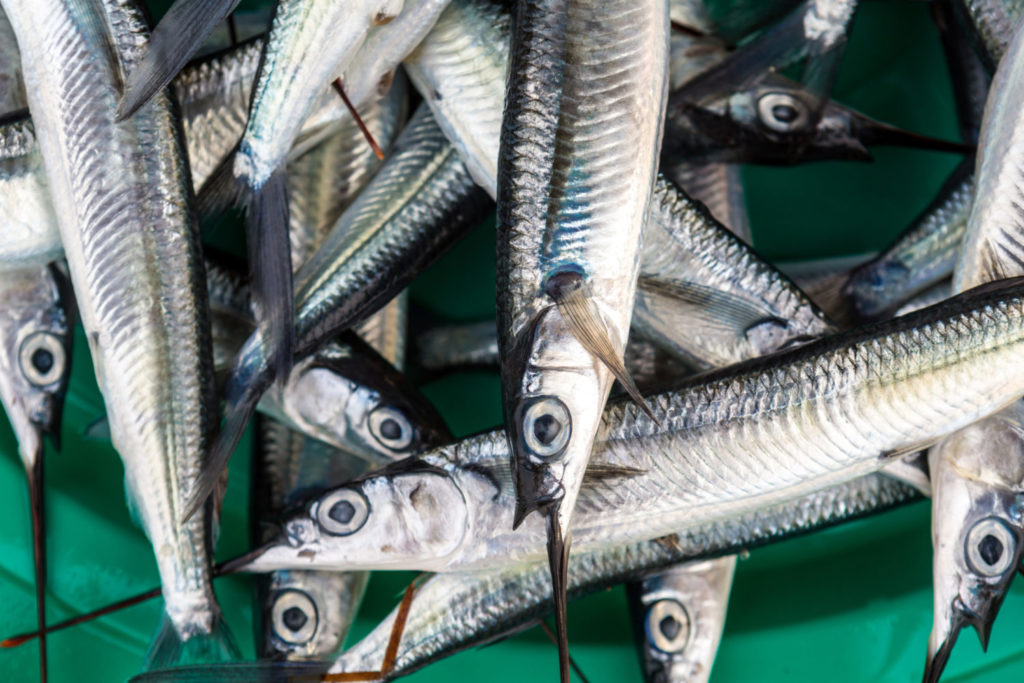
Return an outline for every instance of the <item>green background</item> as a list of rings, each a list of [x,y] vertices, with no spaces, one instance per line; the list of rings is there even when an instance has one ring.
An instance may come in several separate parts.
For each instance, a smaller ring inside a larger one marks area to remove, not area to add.
[[[725,633],[712,677],[713,681],[919,681],[931,622],[929,506],[921,503],[865,521],[756,551],[739,563]],[[156,586],[157,578],[149,544],[130,520],[124,503],[121,462],[108,444],[86,440],[82,430],[103,412],[84,341],[79,329],[64,424],[62,452],[47,451],[49,621],[59,620]],[[879,149],[874,164],[825,163],[793,169],[749,168],[744,174],[756,246],[771,259],[793,260],[859,253],[883,247],[929,200],[958,159],[935,153]],[[835,98],[887,121],[926,134],[956,138],[956,125],[943,57],[925,2],[870,2],[861,8],[835,90]],[[151,602],[53,636],[48,640],[52,683],[124,680],[136,672],[158,621],[160,602]],[[13,436],[5,421],[0,428],[0,636],[35,628],[27,494]],[[413,285],[414,302],[437,316],[455,320],[476,320],[494,313],[494,230],[486,224]],[[592,682],[639,680],[623,592],[620,586],[571,605],[568,617],[572,653]],[[408,678],[411,683],[461,679],[494,681],[557,680],[556,652],[541,631],[534,629],[493,646],[460,654]],[[1008,596],[984,657],[974,635],[965,631],[946,670],[945,681],[1004,681],[1024,678],[1024,587],[1016,585]],[[500,422],[499,382],[493,373],[461,373],[423,386],[460,436]],[[248,439],[233,462],[217,558],[229,558],[247,549]],[[216,589],[229,623],[247,658],[253,657],[251,585],[245,576],[217,580]],[[410,574],[376,574],[352,637],[365,633],[393,607]],[[0,678],[16,681],[37,680],[37,650],[33,644],[0,652]]]

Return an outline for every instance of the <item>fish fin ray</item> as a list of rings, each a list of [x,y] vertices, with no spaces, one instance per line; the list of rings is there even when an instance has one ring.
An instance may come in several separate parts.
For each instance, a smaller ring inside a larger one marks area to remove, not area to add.
[[[180,637],[165,611],[156,634],[147,653],[144,666],[146,670],[198,663],[230,662],[240,658],[240,652],[222,616],[218,614],[210,632],[205,634],[196,634],[185,640]]]
[[[130,679],[130,683],[318,683],[330,667],[330,662],[305,662],[260,661],[246,662],[219,663],[203,666],[192,666],[157,669],[138,675]]]

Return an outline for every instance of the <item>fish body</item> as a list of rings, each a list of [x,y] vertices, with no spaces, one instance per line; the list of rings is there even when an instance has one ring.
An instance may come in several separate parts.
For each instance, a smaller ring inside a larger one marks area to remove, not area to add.
[[[971,29],[979,54],[985,61],[990,70],[994,71],[1009,48],[1017,26],[1024,15],[1024,4],[1019,0],[954,0],[953,5],[955,15],[963,25]]]
[[[130,64],[147,32],[137,8],[127,3],[106,2],[96,7],[57,0],[25,2],[11,0],[3,4],[18,37],[29,100],[71,276],[111,426],[111,438],[125,465],[126,485],[155,553],[169,619],[149,655],[152,663],[178,659],[189,640],[202,658],[229,655],[210,581],[211,522],[208,509],[182,526],[179,513],[207,450],[214,412],[209,322],[198,232],[191,210],[190,182],[179,130],[168,100],[162,95],[129,122],[115,123],[121,60]]]
[[[795,349],[703,375],[678,390],[649,397],[657,422],[632,403],[615,402],[607,408],[590,463],[591,475],[578,500],[573,527],[574,549],[580,552],[662,536],[702,522],[734,516],[759,505],[785,501],[876,470],[886,464],[885,455],[914,451],[1014,402],[1024,390],[1024,377],[1016,374],[1024,348],[1024,306],[1020,280],[973,291],[908,316],[809,343]],[[431,571],[476,570],[541,562],[547,533],[542,519],[529,517],[517,531],[511,531],[515,496],[507,463],[507,436],[499,431],[473,437],[352,483],[343,494],[360,506],[344,536],[324,528],[326,494],[290,520],[278,540],[256,555],[248,567],[256,571],[299,566],[342,569],[419,569]]]

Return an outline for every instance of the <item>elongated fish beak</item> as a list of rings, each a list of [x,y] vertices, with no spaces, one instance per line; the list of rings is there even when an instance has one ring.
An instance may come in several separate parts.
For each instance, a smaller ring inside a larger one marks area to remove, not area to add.
[[[952,153],[957,154],[969,154],[974,152],[976,146],[964,143],[940,139],[905,130],[876,120],[856,112],[850,124],[852,134],[859,142],[868,147],[875,146],[890,146]]]
[[[46,584],[45,511],[43,492],[44,481],[42,428],[39,428],[34,444],[35,454],[30,463],[26,460],[26,476],[28,485],[32,527],[34,573],[37,616],[37,627],[39,631],[40,679],[43,683],[47,682],[47,662],[45,604]]]
[[[943,672],[961,630],[967,621],[963,612],[958,606],[954,604],[947,630],[944,636],[934,649],[930,645],[923,678],[923,683],[937,683]],[[938,636],[933,632],[931,642],[935,642]]]
[[[560,683],[569,683],[570,660],[568,647],[567,624],[567,572],[571,539],[568,534],[568,529],[563,529],[564,519],[559,513],[561,506],[560,502],[548,507],[546,511],[548,520],[547,547],[552,583],[554,610],[556,629],[556,642],[559,654]]]

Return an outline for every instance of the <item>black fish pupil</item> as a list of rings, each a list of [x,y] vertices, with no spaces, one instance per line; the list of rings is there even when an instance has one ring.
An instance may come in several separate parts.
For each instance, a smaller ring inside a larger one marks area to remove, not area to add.
[[[48,350],[41,348],[34,351],[31,357],[31,361],[34,368],[41,374],[45,375],[51,370],[54,364],[54,358],[52,353]]]
[[[793,123],[798,117],[798,112],[794,106],[779,104],[772,107],[772,115],[779,121],[786,123]]]
[[[681,623],[671,616],[666,616],[659,622],[659,628],[662,634],[669,640],[674,640],[679,635],[681,628]]]
[[[558,420],[553,416],[549,414],[545,414],[535,419],[533,427],[534,435],[539,442],[544,445],[549,445],[556,439],[562,428]]]
[[[294,632],[299,630],[307,623],[308,619],[307,615],[298,607],[291,607],[284,612],[283,617],[284,623],[288,629]]]
[[[355,508],[349,501],[340,501],[331,508],[328,514],[330,518],[342,524],[349,524],[355,515]]]
[[[380,428],[381,434],[385,439],[394,440],[400,438],[402,431],[401,427],[395,419],[389,418],[380,423]]]
[[[992,535],[987,535],[980,541],[978,549],[983,560],[990,566],[995,565],[1001,558],[1004,548],[1003,544],[999,539]]]

